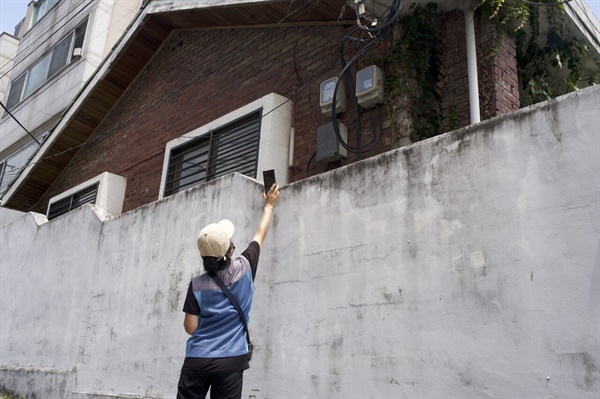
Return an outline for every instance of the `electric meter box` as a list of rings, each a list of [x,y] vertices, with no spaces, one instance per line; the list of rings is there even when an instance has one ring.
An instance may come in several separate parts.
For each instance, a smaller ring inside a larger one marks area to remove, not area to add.
[[[331,78],[321,83],[320,90],[320,104],[322,111],[322,113],[329,116],[332,111],[333,95],[338,79],[336,78]],[[345,112],[346,108],[346,91],[345,86],[343,81],[340,81],[338,87],[336,98],[336,114]]]
[[[324,161],[333,162],[341,159],[347,157],[347,151],[340,143],[334,129],[333,123],[338,123],[339,131],[341,137],[344,142],[347,142],[347,127],[339,121],[337,122],[330,122],[317,128],[317,142],[316,161]]]
[[[357,72],[356,78],[357,82],[356,89],[356,95],[358,103],[364,108],[368,108],[376,104],[383,103],[384,99],[383,76],[381,69],[374,65],[372,65]]]

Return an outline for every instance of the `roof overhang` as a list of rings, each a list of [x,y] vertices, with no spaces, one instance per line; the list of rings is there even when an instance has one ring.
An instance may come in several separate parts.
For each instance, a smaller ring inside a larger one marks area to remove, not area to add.
[[[215,29],[251,27],[266,27],[313,24],[350,24],[354,22],[354,13],[349,7],[343,8],[346,0],[332,0],[315,2],[266,1],[209,1],[202,5],[195,1],[168,1],[158,0],[148,4],[144,4],[121,38],[72,102],[28,165],[13,182],[2,198],[2,206],[22,211],[32,211],[76,154],[87,142],[104,119],[117,104],[129,86],[142,71],[173,31],[181,29]]]
[[[303,0],[207,0],[200,3],[196,0],[156,0],[146,1],[126,31],[76,97],[28,165],[13,182],[2,198],[1,206],[22,211],[32,211],[50,188],[78,151],[90,138],[104,119],[117,104],[129,86],[143,70],[173,31],[183,29],[221,29],[330,24],[355,24],[355,15],[351,7],[344,7],[346,0],[309,1]],[[582,0],[575,0],[566,6],[571,22],[595,50],[597,55],[600,50],[598,21]],[[448,11],[457,8],[465,10],[479,3],[468,0],[449,0],[440,4],[440,11]],[[391,4],[391,0],[373,0],[381,5]],[[403,10],[404,15],[409,13],[408,1]],[[414,0],[420,4],[425,4],[432,0]]]

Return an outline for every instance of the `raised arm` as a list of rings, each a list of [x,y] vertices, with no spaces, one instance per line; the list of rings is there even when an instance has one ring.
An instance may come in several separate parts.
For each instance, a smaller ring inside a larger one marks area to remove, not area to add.
[[[269,229],[271,223],[273,210],[278,203],[280,194],[279,187],[277,184],[273,184],[268,193],[263,195],[264,200],[265,204],[262,216],[259,223],[257,231],[253,239],[255,241],[259,244],[261,248]]]

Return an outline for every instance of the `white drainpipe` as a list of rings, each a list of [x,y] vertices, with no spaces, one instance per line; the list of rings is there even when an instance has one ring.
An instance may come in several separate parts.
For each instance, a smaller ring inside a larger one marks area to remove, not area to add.
[[[474,10],[466,10],[465,15],[466,43],[467,54],[468,72],[469,100],[471,125],[472,124],[480,122],[479,93],[477,71],[477,65],[476,46],[474,20]]]

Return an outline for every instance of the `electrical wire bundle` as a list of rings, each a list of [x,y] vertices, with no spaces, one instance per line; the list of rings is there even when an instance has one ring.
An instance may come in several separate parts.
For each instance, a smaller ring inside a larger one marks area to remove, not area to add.
[[[356,0],[354,6],[357,17],[357,27],[340,40],[338,47],[342,69],[338,77],[337,82],[333,91],[332,106],[332,113],[333,127],[339,142],[347,151],[358,153],[365,153],[373,149],[380,140],[383,129],[383,123],[380,111],[380,107],[377,107],[377,113],[380,124],[379,133],[376,135],[375,121],[373,117],[373,107],[369,107],[369,112],[373,131],[369,142],[362,146],[362,115],[356,94],[352,90],[355,102],[356,115],[355,122],[357,138],[357,146],[351,146],[343,140],[339,132],[338,121],[336,110],[336,104],[337,92],[340,80],[345,77],[347,82],[346,86],[350,89],[354,88],[354,83],[349,70],[352,65],[364,54],[375,45],[384,41],[392,32],[404,4],[404,0],[393,0],[390,6],[381,16],[382,23],[376,19],[372,21],[371,26],[364,25],[361,21],[361,17],[360,6],[364,4],[366,0]],[[347,42],[359,43],[364,45],[350,60],[346,62],[344,54],[346,50],[344,48]]]

